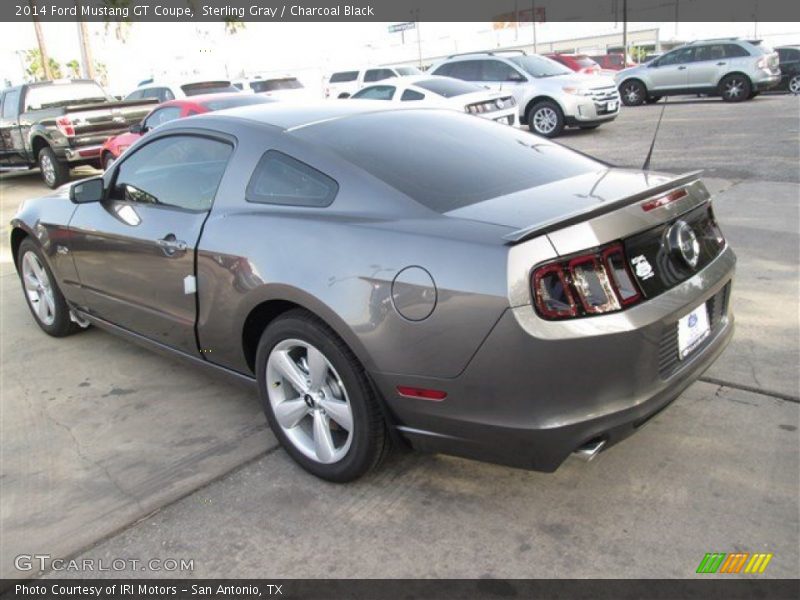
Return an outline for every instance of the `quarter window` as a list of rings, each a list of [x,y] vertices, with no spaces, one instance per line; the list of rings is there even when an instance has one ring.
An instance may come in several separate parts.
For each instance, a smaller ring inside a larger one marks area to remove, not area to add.
[[[401,97],[401,101],[417,101],[425,99],[425,95],[421,93],[411,89],[406,89],[403,93]]]
[[[261,158],[247,186],[246,197],[248,202],[306,207],[326,207],[332,203],[338,191],[338,185],[335,180],[306,164],[278,151],[269,150]]]
[[[147,118],[145,122],[145,127],[149,130],[153,129],[165,123],[178,118],[180,115],[181,109],[178,107],[166,107],[155,111],[149,116]]]
[[[110,197],[117,200],[207,212],[210,208],[232,151],[232,145],[200,136],[176,135],[158,139],[140,148],[121,162]]]
[[[728,58],[732,58],[745,57],[750,56],[749,52],[741,46],[736,44],[724,44],[725,52],[725,56]]]

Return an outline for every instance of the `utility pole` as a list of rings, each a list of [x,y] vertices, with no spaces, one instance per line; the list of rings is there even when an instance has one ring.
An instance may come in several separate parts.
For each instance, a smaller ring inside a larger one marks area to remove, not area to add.
[[[535,0],[531,0],[531,17],[533,37],[533,48],[534,54],[538,54],[537,45],[536,18]]]
[[[87,79],[95,79],[95,71],[93,57],[91,50],[88,27],[85,21],[79,17],[77,22],[79,45],[81,54],[82,76]],[[75,0],[75,4],[80,14],[81,9],[81,4],[79,0]]]
[[[28,3],[31,9],[31,13],[40,54],[40,58],[42,65],[42,69],[45,80],[50,80],[53,78],[50,68],[50,60],[48,55],[40,22],[39,22],[37,14],[37,7],[34,0],[28,0]]]
[[[627,27],[627,0],[623,0],[623,65],[627,67],[628,60],[628,56]]]

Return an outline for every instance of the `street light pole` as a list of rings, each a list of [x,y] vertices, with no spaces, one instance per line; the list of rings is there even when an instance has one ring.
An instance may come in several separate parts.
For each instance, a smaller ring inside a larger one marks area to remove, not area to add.
[[[623,0],[623,65],[627,66],[628,61],[628,57],[627,24],[627,0]]]

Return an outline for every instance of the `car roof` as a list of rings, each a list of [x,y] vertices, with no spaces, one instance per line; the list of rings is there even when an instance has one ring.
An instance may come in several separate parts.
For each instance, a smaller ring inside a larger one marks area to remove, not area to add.
[[[319,123],[342,119],[361,114],[398,111],[396,107],[390,106],[385,102],[377,100],[373,101],[331,100],[329,101],[298,104],[279,102],[226,109],[212,114],[216,117],[223,117],[247,120],[287,130],[297,129]],[[437,110],[426,107],[413,110]]]

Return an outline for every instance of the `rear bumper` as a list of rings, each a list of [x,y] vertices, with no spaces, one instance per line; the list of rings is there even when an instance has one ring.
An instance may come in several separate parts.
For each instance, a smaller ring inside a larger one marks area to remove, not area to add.
[[[98,160],[100,157],[102,149],[102,145],[91,145],[87,146],[71,147],[64,148],[63,157],[67,162],[77,162]]]
[[[763,91],[771,89],[777,86],[781,81],[781,73],[772,75],[766,76],[762,79],[754,80],[753,85],[755,91]]]
[[[373,374],[402,435],[417,449],[456,455],[528,469],[553,472],[573,451],[590,441],[601,439],[609,446],[627,437],[673,400],[715,361],[733,336],[734,325],[729,300],[733,270],[732,262],[729,270],[688,304],[682,301],[650,323],[634,329],[601,335],[563,339],[541,339],[523,329],[511,309],[506,311],[459,378],[443,379]],[[711,298],[724,300],[717,306],[710,336],[683,361],[672,356],[678,319]],[[438,403],[399,397],[394,388],[398,385],[444,390],[449,396]]]

